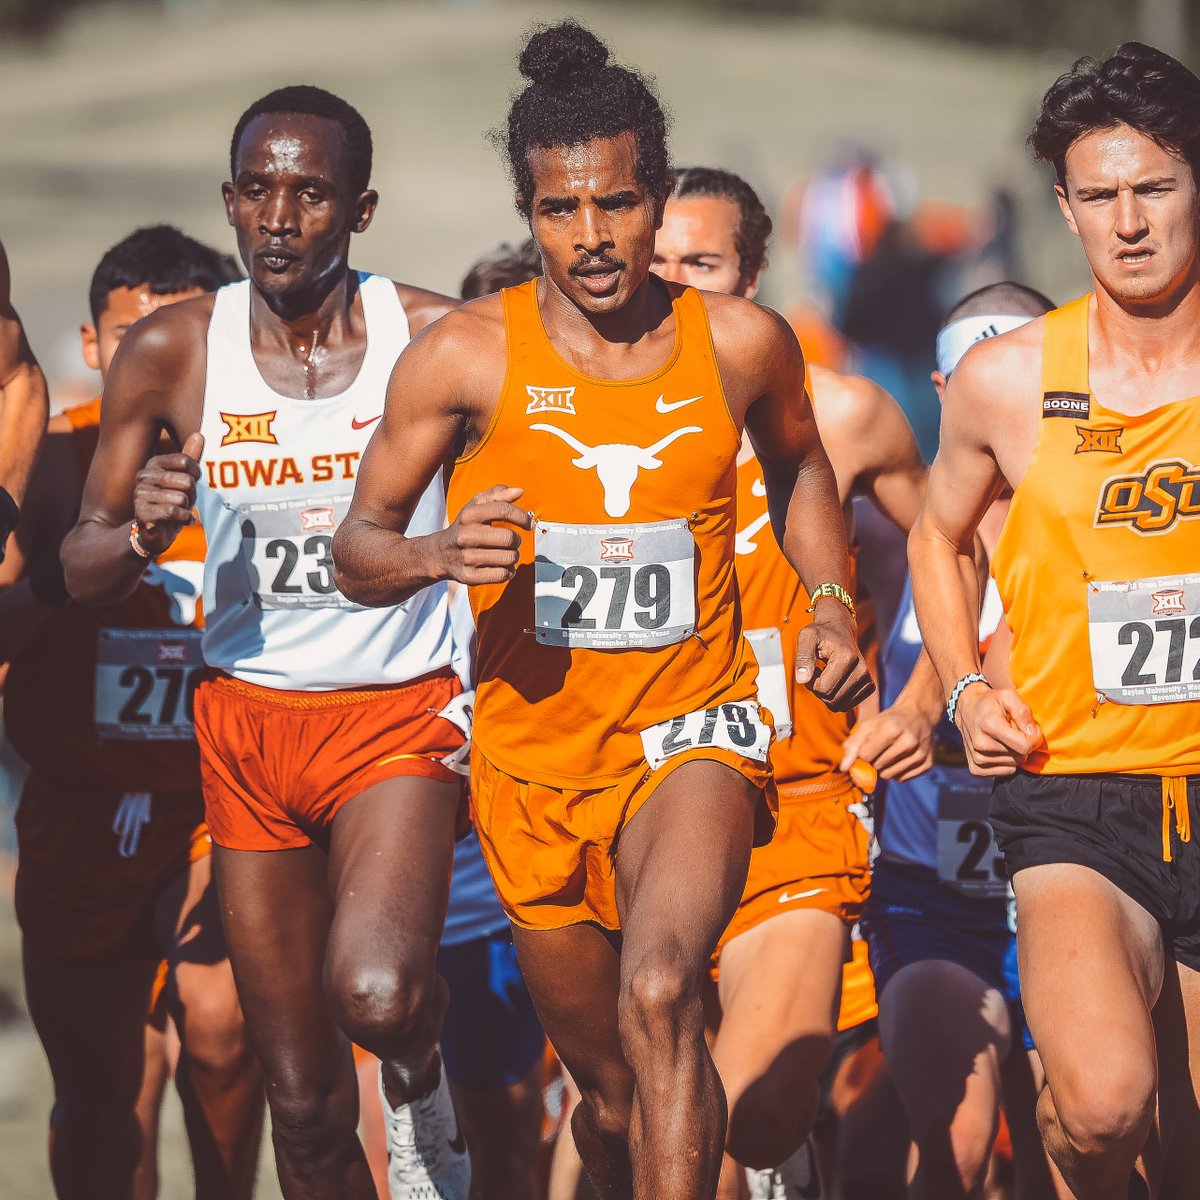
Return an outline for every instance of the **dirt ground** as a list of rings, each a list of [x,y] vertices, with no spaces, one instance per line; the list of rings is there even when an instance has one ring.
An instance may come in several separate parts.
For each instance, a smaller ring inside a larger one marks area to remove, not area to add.
[[[77,325],[86,318],[86,284],[100,253],[139,224],[166,220],[232,251],[220,199],[232,126],[243,107],[273,86],[308,81],[339,91],[359,107],[373,127],[380,210],[372,229],[356,244],[356,265],[452,292],[475,256],[522,233],[500,162],[484,133],[499,121],[518,78],[513,63],[521,32],[535,20],[576,12],[610,40],[617,55],[654,74],[674,117],[675,161],[719,164],[740,170],[776,205],[791,182],[816,168],[841,138],[863,140],[905,166],[918,196],[979,205],[995,185],[1008,184],[1019,198],[1027,281],[1063,299],[1086,287],[1069,237],[1057,228],[1046,175],[1029,164],[1022,142],[1038,96],[1074,53],[1049,58],[794,21],[705,21],[664,4],[427,3],[278,3],[177,0],[162,7],[87,11],[47,46],[0,45],[0,233],[12,261],[15,298],[60,400],[79,378]],[[8,887],[0,905],[0,1198],[38,1200],[51,1194],[43,1153],[49,1077],[21,1005],[18,942]],[[178,1105],[172,1102],[162,1150],[164,1200],[191,1196]],[[784,252],[777,252],[763,297],[779,305],[796,296],[802,279]],[[269,1164],[263,1169],[260,1196],[279,1195]]]

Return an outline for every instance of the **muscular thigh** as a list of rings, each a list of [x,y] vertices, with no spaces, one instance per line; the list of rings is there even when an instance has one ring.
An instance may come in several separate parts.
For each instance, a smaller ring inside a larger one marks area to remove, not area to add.
[[[719,937],[737,908],[747,877],[756,810],[761,801],[761,791],[734,769],[716,761],[700,760],[685,763],[664,780],[622,831],[616,851],[616,900],[624,937],[623,970],[632,970],[648,948],[671,948],[700,979]]]
[[[1096,871],[1074,864],[1051,864],[1019,870],[1013,880],[1017,901],[1021,988],[1026,1017],[1052,1087],[1065,1074],[1087,1073],[1097,1044],[1121,1048],[1134,1059],[1154,1062],[1154,1035],[1150,1016],[1163,984],[1164,954],[1161,930],[1149,913]]]
[[[1011,1024],[1005,999],[1000,991],[960,964],[937,958],[908,964],[891,978],[879,999],[881,1044],[892,1076],[907,1111],[914,1119],[934,1115],[948,1123],[964,1105],[976,1105],[985,1124],[995,1119],[1001,1090],[1000,1067],[1011,1046]]]
[[[456,819],[461,792],[459,786],[416,777],[399,777],[375,785],[342,806],[333,821],[329,847],[329,876],[334,908],[330,933],[328,972],[333,979],[371,963],[391,963],[401,959],[425,964],[431,974],[447,911]]]
[[[740,1091],[740,1081],[757,1076],[791,1058],[816,1070],[826,1057],[835,1031],[838,996],[849,934],[841,919],[824,911],[805,910],[779,914],[729,942],[721,954],[719,987],[721,1018],[714,1056],[729,1091]]]
[[[308,1087],[327,1086],[346,1071],[352,1073],[349,1045],[336,1027],[324,993],[324,961],[332,904],[328,889],[326,855],[314,846],[269,852],[234,850],[217,846],[213,856],[228,950],[248,1030],[268,1082],[268,1097],[275,1080]]]

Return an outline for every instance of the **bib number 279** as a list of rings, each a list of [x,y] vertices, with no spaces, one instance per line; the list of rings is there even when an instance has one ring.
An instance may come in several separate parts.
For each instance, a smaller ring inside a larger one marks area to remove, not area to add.
[[[736,703],[725,703],[679,716],[651,727],[641,733],[646,760],[653,770],[672,757],[693,749],[711,747],[726,749],[758,762],[766,762],[772,730],[762,719],[757,702],[745,701]]]

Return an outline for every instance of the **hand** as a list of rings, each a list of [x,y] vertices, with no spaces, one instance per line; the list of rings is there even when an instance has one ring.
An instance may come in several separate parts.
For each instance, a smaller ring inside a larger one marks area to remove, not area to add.
[[[139,539],[143,547],[154,555],[160,555],[172,544],[182,527],[193,523],[197,481],[201,475],[199,463],[204,447],[204,437],[197,431],[186,439],[181,452],[153,456],[135,479],[134,515],[139,527]]]
[[[807,686],[834,711],[848,711],[872,693],[875,686],[859,650],[854,619],[840,602],[833,600],[822,603],[811,624],[803,629],[798,636],[795,668],[797,681]]]
[[[520,540],[519,529],[532,529],[532,515],[513,503],[523,494],[523,489],[499,485],[476,495],[466,504],[453,522],[436,537],[439,557],[439,577],[470,585],[502,583],[512,578],[519,560]]]
[[[969,766],[973,774],[984,776],[1006,776],[1014,774],[1029,753],[1044,742],[1043,735],[1033,719],[1032,712],[1014,689],[1008,688],[994,690],[979,682],[967,686],[960,695],[955,713],[955,722],[962,735]]]
[[[844,755],[838,771],[847,772],[857,757],[872,764],[884,779],[907,780],[924,773],[934,764],[934,731],[937,723],[918,711],[915,706],[899,703],[890,708],[858,722],[843,744]]]

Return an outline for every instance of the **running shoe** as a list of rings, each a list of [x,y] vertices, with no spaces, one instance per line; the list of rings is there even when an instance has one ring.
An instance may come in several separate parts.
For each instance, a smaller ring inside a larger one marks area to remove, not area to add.
[[[817,1166],[815,1150],[809,1137],[796,1152],[779,1167],[758,1170],[747,1168],[746,1174],[750,1200],[823,1200],[824,1194]]]
[[[388,1141],[388,1180],[390,1200],[467,1200],[470,1188],[471,1170],[464,1136],[456,1116],[445,1072],[442,1068],[437,1086],[427,1095],[393,1110],[385,1095],[381,1069],[379,1087]]]

